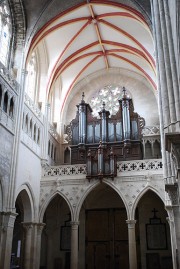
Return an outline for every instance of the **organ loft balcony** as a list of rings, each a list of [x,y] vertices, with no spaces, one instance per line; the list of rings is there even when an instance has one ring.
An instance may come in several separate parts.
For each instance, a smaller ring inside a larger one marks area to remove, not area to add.
[[[146,126],[145,121],[138,113],[134,112],[134,108],[133,101],[127,90],[123,87],[122,92],[119,98],[117,112],[111,115],[110,111],[106,109],[106,103],[102,101],[102,105],[99,110],[97,116],[94,116],[91,106],[84,101],[85,97],[83,92],[81,101],[77,106],[77,110],[76,117],[65,127],[63,147],[64,151],[64,164],[57,166],[45,165],[43,169],[43,176],[42,180],[54,180],[56,176],[59,180],[73,179],[101,180],[108,179],[113,180],[117,178],[137,175],[148,178],[150,174],[154,174],[162,175],[162,165],[160,145],[160,139],[159,126]]]

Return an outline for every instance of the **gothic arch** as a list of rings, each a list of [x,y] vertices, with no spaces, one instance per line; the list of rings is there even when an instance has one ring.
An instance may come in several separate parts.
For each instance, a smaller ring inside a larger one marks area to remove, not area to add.
[[[76,207],[76,209],[74,213],[74,220],[77,221],[79,220],[79,217],[80,211],[82,207],[83,203],[89,194],[100,184],[103,184],[99,181],[96,181],[92,183],[88,189],[87,188],[80,200]],[[119,189],[115,187],[114,184],[113,184],[107,180],[103,180],[103,182],[106,186],[107,185],[117,193],[120,199],[122,199],[122,201],[126,209],[127,217],[129,214],[128,207],[124,199],[122,193],[118,190]]]
[[[108,70],[100,70],[93,73],[84,78],[77,83],[73,88],[73,94],[70,94],[67,99],[64,108],[61,113],[60,117],[62,122],[69,123],[73,119],[75,112],[72,108],[80,101],[79,94],[85,91],[85,99],[88,103],[93,93],[108,85],[114,85],[125,86],[125,88],[133,90],[133,101],[137,104],[135,108],[136,112],[140,114],[142,117],[146,118],[147,125],[153,125],[149,116],[148,115],[142,115],[142,111],[138,111],[138,107],[144,107],[148,105],[150,109],[154,111],[154,116],[158,121],[158,105],[157,94],[155,94],[150,86],[146,80],[142,79],[141,75],[127,69],[119,68],[111,68]],[[141,91],[147,91],[149,98],[149,104],[144,100],[140,100],[139,96],[141,96]],[[133,86],[136,85],[136,87]],[[148,116],[148,120],[147,117]]]
[[[16,201],[20,198],[23,206],[24,216],[24,222],[32,222],[35,218],[35,200],[32,193],[31,186],[30,188],[29,184],[23,184],[18,190],[16,197]]]
[[[54,199],[56,195],[59,195],[64,199],[68,206],[71,213],[72,220],[73,218],[73,209],[71,204],[70,203],[70,202],[64,194],[57,190],[58,191],[55,191],[52,195],[51,193],[51,197],[50,195],[47,200],[45,200],[40,209],[39,214],[39,222],[43,222],[43,220],[44,214],[48,206],[53,199],[53,197]]]
[[[130,214],[130,219],[134,219],[135,217],[135,212],[138,204],[141,199],[149,190],[156,194],[161,200],[164,204],[164,200],[162,196],[157,190],[158,189],[156,189],[151,186],[147,186],[137,197],[132,207]]]
[[[113,182],[112,181],[104,180],[104,184],[105,183],[111,187],[119,196],[122,200],[126,209],[127,217],[129,219],[130,214],[128,205],[126,200],[125,200],[123,195],[121,191],[120,192],[120,188],[117,188]]]

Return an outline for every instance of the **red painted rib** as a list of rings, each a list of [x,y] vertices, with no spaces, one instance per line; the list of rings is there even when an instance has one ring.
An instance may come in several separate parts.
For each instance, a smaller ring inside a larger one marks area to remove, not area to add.
[[[65,102],[69,93],[74,85],[79,76],[93,63],[100,57],[102,56],[100,55],[99,55],[95,57],[85,66],[84,67],[78,74],[73,81],[70,86],[67,92],[65,97],[64,98],[61,109],[61,113],[64,107]]]

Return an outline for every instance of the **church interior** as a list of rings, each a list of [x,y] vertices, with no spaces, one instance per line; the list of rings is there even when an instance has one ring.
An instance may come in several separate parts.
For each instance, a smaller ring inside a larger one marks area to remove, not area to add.
[[[180,269],[180,261],[180,102],[180,0],[60,0],[0,0],[0,269]]]

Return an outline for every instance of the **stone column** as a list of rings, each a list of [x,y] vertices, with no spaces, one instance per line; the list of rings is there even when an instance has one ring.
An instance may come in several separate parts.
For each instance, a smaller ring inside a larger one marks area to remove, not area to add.
[[[40,264],[41,248],[41,238],[42,232],[44,228],[45,224],[43,223],[37,223],[37,234],[36,247],[36,251],[35,255],[36,259],[35,268],[38,269],[40,268]]]
[[[47,241],[47,268],[49,269],[53,269],[53,257],[52,259],[53,255],[53,251],[52,253],[53,247],[52,232],[52,230],[48,229],[46,229]]]
[[[5,92],[2,88],[2,94],[0,106],[2,109],[3,111],[4,102],[4,98]]]
[[[160,114],[160,121],[161,141],[162,151],[163,167],[163,171],[165,182],[171,182],[173,179],[170,173],[171,167],[171,163],[169,160],[169,154],[165,150],[165,140],[164,133],[172,130],[172,125],[173,127],[176,120],[176,116],[174,96],[172,80],[172,73],[169,56],[168,38],[166,28],[166,23],[164,17],[165,17],[163,4],[163,0],[151,0],[151,6],[153,26],[153,31],[155,43],[156,61],[157,65],[158,77],[158,92],[159,98],[158,98]]]
[[[172,77],[171,62],[169,51],[169,45],[167,32],[166,17],[167,17],[164,10],[164,0],[158,0],[158,12],[159,20],[161,28],[162,41],[162,45],[161,49],[163,50],[164,61],[165,67],[164,69],[166,74],[166,83],[168,96],[169,102],[170,115],[171,117],[169,124],[171,123],[175,123],[177,119],[176,114],[175,103],[174,90]]]
[[[179,206],[173,206],[172,209],[173,207],[174,218],[175,234],[175,238],[177,243],[176,254],[176,258],[177,268],[179,269],[180,267],[180,253],[179,255],[180,251],[180,221],[179,221],[180,219]]]
[[[71,223],[71,269],[78,269],[78,232],[79,222],[73,221]]]
[[[13,234],[14,222],[17,215],[16,213],[10,212],[1,212],[0,215],[0,268],[5,269],[9,269],[10,267],[11,254],[12,244]]]
[[[49,125],[49,121],[48,121],[50,117],[50,105],[48,104],[46,104],[45,109],[45,116],[43,118],[43,124],[44,126],[42,130],[41,141],[41,151],[42,159],[44,163],[47,162],[48,158],[48,135]]]
[[[173,269],[176,269],[180,267],[178,267],[177,252],[177,247],[176,234],[175,229],[174,216],[173,211],[171,206],[166,206],[166,209],[168,213],[169,217],[167,217],[167,220],[169,224],[170,230],[171,246],[172,251],[172,255]]]
[[[33,236],[33,230],[34,226],[33,223],[22,223],[24,230],[24,251],[23,264],[23,268],[26,269],[30,269],[32,268],[33,258],[32,248]]]
[[[146,140],[143,139],[142,141],[143,147],[143,151],[144,159],[146,159],[146,149],[145,148]]]
[[[137,269],[137,262],[136,245],[135,228],[136,220],[127,220],[126,222],[128,225],[128,232],[129,248],[129,269]]]
[[[162,39],[161,24],[160,25],[159,11],[158,0],[151,0],[151,6],[153,22],[153,28],[156,50],[157,67],[159,76],[158,75],[159,85],[159,90],[161,94],[160,98],[162,102],[160,109],[162,109],[164,118],[163,119],[166,126],[171,123],[170,122],[170,116],[169,101],[167,85],[166,80],[166,75],[164,66],[165,66],[163,48],[162,42],[163,43]]]
[[[169,52],[170,62],[172,73],[172,80],[174,92],[175,101],[175,105],[177,120],[178,122],[180,119],[180,108],[179,104],[180,102],[180,98],[179,87],[177,70],[176,61],[178,61],[178,59],[175,59],[175,51],[173,42],[172,25],[171,27],[170,13],[169,9],[168,1],[163,1],[165,17],[167,33],[168,44]],[[171,0],[169,3],[170,4],[171,4]],[[179,13],[179,8],[178,11]]]

